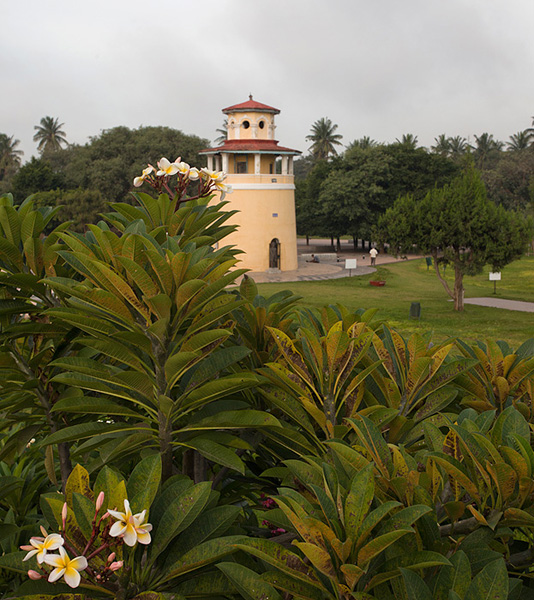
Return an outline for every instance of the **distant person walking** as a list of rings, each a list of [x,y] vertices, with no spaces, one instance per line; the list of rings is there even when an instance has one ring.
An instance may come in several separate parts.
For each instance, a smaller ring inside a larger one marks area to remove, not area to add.
[[[371,259],[371,266],[374,266],[376,263],[376,258],[378,254],[378,253],[377,249],[373,247],[369,252]]]

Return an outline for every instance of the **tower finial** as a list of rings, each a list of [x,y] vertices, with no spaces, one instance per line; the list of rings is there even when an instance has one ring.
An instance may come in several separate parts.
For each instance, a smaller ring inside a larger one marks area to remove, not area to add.
[[[251,93],[249,95],[249,100],[252,101],[253,99],[253,97]]]

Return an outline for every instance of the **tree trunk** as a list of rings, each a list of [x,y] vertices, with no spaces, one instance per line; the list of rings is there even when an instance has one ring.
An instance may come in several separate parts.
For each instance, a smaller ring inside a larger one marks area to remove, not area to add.
[[[309,235],[306,235],[306,245],[309,246]]]
[[[336,245],[336,251],[339,252],[341,251],[341,242],[339,236],[337,236]]]
[[[353,249],[356,253],[357,249],[357,245],[358,241],[356,236],[354,235],[352,236],[353,240]]]
[[[463,274],[458,267],[455,267],[454,297],[454,307],[456,311],[464,311],[464,297],[463,278]]]
[[[330,236],[331,240],[331,246],[333,250],[334,248],[334,235],[332,235]]]

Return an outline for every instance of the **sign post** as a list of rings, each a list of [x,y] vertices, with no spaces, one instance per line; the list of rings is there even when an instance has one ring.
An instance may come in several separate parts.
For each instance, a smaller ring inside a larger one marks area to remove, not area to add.
[[[501,272],[490,272],[489,275],[489,280],[494,282],[494,294],[496,294],[496,282],[501,280]]]
[[[357,259],[346,259],[345,262],[345,269],[348,270],[349,270],[349,278],[351,275],[351,270],[357,268]]]

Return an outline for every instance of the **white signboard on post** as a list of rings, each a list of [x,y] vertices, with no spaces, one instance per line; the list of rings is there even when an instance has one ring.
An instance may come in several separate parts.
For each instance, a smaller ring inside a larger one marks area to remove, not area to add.
[[[489,275],[489,281],[500,281],[501,279],[501,272],[490,272]]]
[[[349,270],[352,269],[356,269],[357,267],[357,259],[353,258],[355,259],[346,259],[345,262],[345,269]]]

